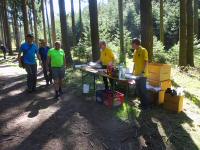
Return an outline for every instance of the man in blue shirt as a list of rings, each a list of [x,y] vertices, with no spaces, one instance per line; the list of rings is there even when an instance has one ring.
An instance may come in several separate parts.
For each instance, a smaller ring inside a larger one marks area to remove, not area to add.
[[[22,66],[22,62],[23,60],[25,71],[26,69],[27,75],[27,80],[28,92],[32,92],[36,90],[37,72],[37,65],[35,57],[37,54],[37,56],[40,61],[40,55],[39,57],[38,49],[37,45],[33,42],[34,40],[34,36],[31,34],[27,34],[26,37],[26,42],[21,45],[20,50],[18,56],[19,64],[20,68]],[[21,54],[23,54],[22,60],[21,58]]]
[[[39,54],[42,61],[42,65],[44,77],[46,81],[46,83],[48,86],[50,82],[51,85],[52,81],[52,73],[51,69],[49,69],[49,73],[47,69],[47,68],[51,68],[49,63],[48,67],[47,64],[47,57],[48,57],[47,55],[50,48],[48,47],[46,41],[42,39],[41,38],[40,43]]]

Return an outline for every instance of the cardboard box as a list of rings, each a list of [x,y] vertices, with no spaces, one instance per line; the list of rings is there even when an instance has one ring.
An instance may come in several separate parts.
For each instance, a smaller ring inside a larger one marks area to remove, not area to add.
[[[182,111],[183,109],[183,101],[184,97],[182,96],[171,96],[170,94],[166,93],[165,92],[164,104],[164,108],[168,110],[173,111],[178,113]]]
[[[149,63],[148,68],[149,74],[148,79],[150,80],[157,81],[161,81],[170,80],[171,72],[171,65],[167,64],[151,63]]]

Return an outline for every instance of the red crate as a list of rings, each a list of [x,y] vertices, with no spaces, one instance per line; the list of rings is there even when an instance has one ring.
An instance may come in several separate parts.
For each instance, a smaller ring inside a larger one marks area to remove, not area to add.
[[[104,103],[107,107],[112,108],[114,105],[114,107],[122,105],[125,99],[124,94],[117,91],[113,91],[109,90],[108,92],[107,90],[104,94]]]

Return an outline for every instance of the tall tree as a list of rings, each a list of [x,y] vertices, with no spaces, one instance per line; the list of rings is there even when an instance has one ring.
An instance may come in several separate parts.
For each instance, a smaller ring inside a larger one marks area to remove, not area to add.
[[[186,66],[187,64],[187,12],[186,14],[187,10],[186,8],[187,4],[187,0],[181,0],[180,3],[180,23],[179,27],[180,25],[179,37],[180,41],[179,56],[179,66]]]
[[[13,16],[14,30],[15,34],[16,46],[16,50],[18,51],[20,47],[20,40],[19,29],[19,25],[17,17],[18,19],[18,14],[17,3],[18,5],[17,0],[14,0],[13,3]]]
[[[38,45],[38,35],[37,22],[37,12],[35,8],[35,0],[32,0],[32,6],[33,14],[34,26],[35,40]]]
[[[160,40],[164,45],[164,23],[163,19],[164,13],[163,4],[163,0],[160,0]]]
[[[7,9],[8,11],[7,0],[3,0],[3,6],[4,20],[5,18],[4,22],[4,26],[5,34],[4,34],[6,37],[6,45],[9,51],[9,54],[12,55],[13,54],[11,42],[11,35],[9,21],[8,14]]]
[[[118,0],[118,4],[119,18],[119,24],[120,38],[120,62],[126,62],[125,57],[126,59],[125,55],[124,42],[124,36],[123,21],[123,0]]]
[[[34,32],[33,27],[33,23],[32,10],[32,5],[30,4],[30,0],[28,3],[28,15],[29,19],[30,31],[32,34]]]
[[[152,5],[151,0],[140,0],[140,5],[141,21],[141,42],[142,46],[144,46],[148,51],[149,56],[149,60],[150,62],[152,61],[153,51],[153,30],[152,13]]]
[[[75,46],[76,40],[76,32],[75,21],[74,8],[74,0],[71,0],[71,13],[72,27],[72,32],[73,42],[73,46]]]
[[[198,5],[198,0],[194,0],[194,34],[198,37],[199,28],[198,21],[198,7],[199,3]]]
[[[194,62],[193,49],[194,35],[193,37],[194,33],[194,24],[193,20],[194,22],[193,17],[194,19],[193,14],[193,0],[187,0],[187,64],[191,66],[194,66]]]
[[[79,38],[81,38],[82,33],[83,29],[82,16],[81,4],[81,0],[79,0],[79,22],[80,26],[79,29],[80,27],[79,32]]]
[[[44,40],[47,41],[46,28],[45,17],[45,13],[44,9],[45,11],[44,4],[44,0],[41,0],[41,4],[42,14],[43,28]]]
[[[52,35],[51,33],[52,37],[52,39],[53,45],[55,43],[56,39],[56,35],[55,24],[54,11],[53,0],[50,0],[50,8],[51,22],[51,29]]]
[[[26,36],[29,32],[29,28],[28,17],[28,13],[27,15],[28,11],[27,4],[27,0],[22,0],[22,5],[21,3],[22,9],[22,13],[23,17],[21,18],[23,18],[24,30],[24,35]]]
[[[51,39],[51,33],[50,28],[49,17],[48,13],[49,15],[47,7],[47,0],[45,0],[45,5],[46,15],[47,21],[48,33],[48,37],[49,35],[48,41],[50,45],[51,46],[52,46]]]
[[[70,65],[72,64],[72,60],[70,48],[69,44],[68,35],[68,29],[66,16],[65,1],[66,0],[59,0],[59,4],[60,20],[61,30],[62,42],[62,46],[65,51],[66,55],[66,62]]]
[[[99,50],[99,36],[98,21],[98,15],[97,4],[97,0],[89,0],[89,7],[90,21],[91,35],[92,51],[92,55],[93,61],[97,61],[99,59],[99,55],[100,51]]]
[[[0,13],[0,31],[1,35],[0,36],[0,40],[1,44],[4,44],[5,42],[4,30],[4,26],[3,21],[4,21],[4,17],[3,13]],[[0,5],[0,9],[3,10],[3,3],[1,0]]]

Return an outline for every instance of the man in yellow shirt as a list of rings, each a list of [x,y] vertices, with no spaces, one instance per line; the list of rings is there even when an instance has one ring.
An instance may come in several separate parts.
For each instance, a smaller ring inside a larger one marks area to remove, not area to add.
[[[111,49],[106,46],[106,42],[104,41],[100,41],[99,46],[101,50],[100,57],[99,61],[97,62],[101,62],[103,68],[106,69],[107,69],[107,66],[112,66],[115,60],[114,54],[113,53]],[[106,90],[109,89],[108,82],[108,78],[104,77],[103,76],[104,85],[105,83],[105,88]],[[111,79],[109,79],[111,86],[112,88],[113,86],[113,80]]]
[[[139,39],[136,38],[132,40],[132,47],[134,50],[134,56],[133,60],[134,64],[133,70],[133,74],[139,77],[136,80],[136,91],[138,96],[139,96],[141,103],[141,107],[145,109],[146,108],[149,106],[149,101],[147,95],[146,82],[148,74],[148,51],[144,48],[141,45],[141,43]]]

